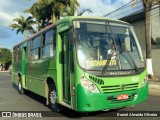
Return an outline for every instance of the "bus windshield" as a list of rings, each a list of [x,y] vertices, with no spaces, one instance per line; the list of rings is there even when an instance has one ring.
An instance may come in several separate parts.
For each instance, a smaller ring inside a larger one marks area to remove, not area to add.
[[[136,36],[133,29],[130,25],[126,24],[122,24],[118,22],[106,21],[74,21],[73,23],[74,25],[76,37],[77,58],[80,66],[81,67],[86,70],[99,70],[103,71],[104,69],[111,70],[131,70],[135,69],[144,68],[145,66],[141,49]]]

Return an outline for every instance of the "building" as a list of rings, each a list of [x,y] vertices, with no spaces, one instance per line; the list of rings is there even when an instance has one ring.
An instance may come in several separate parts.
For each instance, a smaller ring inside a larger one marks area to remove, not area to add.
[[[156,6],[154,6],[151,11],[151,42],[152,46],[151,44],[152,52],[151,50],[152,58],[152,63],[154,75],[156,77],[160,77],[160,61],[159,63],[160,59],[160,6],[158,5]],[[140,43],[145,56],[146,56],[146,50],[145,33],[145,14],[142,9],[142,11],[141,11],[137,13],[126,16],[120,19],[127,22],[133,25],[138,38]]]

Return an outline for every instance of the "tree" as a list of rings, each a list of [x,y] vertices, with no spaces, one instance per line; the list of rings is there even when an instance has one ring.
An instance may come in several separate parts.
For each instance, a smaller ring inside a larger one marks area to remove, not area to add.
[[[12,24],[8,27],[12,28],[12,30],[16,29],[17,35],[20,31],[23,35],[24,32],[24,37],[28,37],[26,35],[27,30],[28,31],[31,33],[34,33],[34,29],[33,29],[32,25],[35,24],[35,21],[32,20],[34,19],[30,16],[25,19],[23,16],[21,16],[18,18],[13,19],[14,22],[17,22]]]
[[[52,12],[52,10],[50,4],[49,6],[46,2],[42,4],[36,3],[35,3],[28,9],[23,12],[30,13],[31,13],[33,18],[37,19],[36,20],[36,24],[39,25],[37,27],[38,31],[48,25],[49,25],[49,21],[51,20]]]
[[[152,78],[154,77],[152,67],[151,51],[151,11],[152,5],[153,5],[159,2],[159,0],[142,0],[144,8],[145,14],[145,23],[146,35],[145,33],[146,37],[146,57],[147,63],[148,77]]]
[[[70,4],[67,5],[66,9],[63,9],[62,16],[74,16],[76,11],[78,11],[78,9],[80,5],[77,1],[78,0],[71,0]]]
[[[67,6],[66,9],[63,10],[62,15],[62,16],[66,17],[64,16],[75,16],[77,13],[77,16],[80,16],[86,12],[91,12],[91,10],[89,9],[82,9],[80,12],[78,8],[80,7],[80,4],[76,1],[78,0],[73,0],[69,3],[71,4]]]
[[[12,59],[12,55],[10,50],[6,48],[1,48],[0,51],[0,62],[3,69],[3,70],[8,69],[11,64]]]
[[[52,2],[50,3],[53,11],[52,20],[54,22],[58,19],[60,19],[60,15],[64,8],[65,9],[66,8],[69,3],[70,5],[70,1],[72,0],[65,0],[67,1],[63,0],[52,0]]]
[[[81,15],[85,12],[87,11],[88,12],[92,12],[88,9],[83,9],[82,11],[78,11],[79,6],[80,6],[77,0],[38,0],[37,2],[33,4],[30,8],[24,11],[24,12],[31,13],[33,18],[35,18],[37,23],[38,27],[37,26],[38,30],[39,30],[47,26],[53,22],[56,22],[56,20],[60,19],[60,15],[65,16],[74,16],[76,12],[78,14],[76,15]]]
[[[51,19],[52,22],[54,22],[58,19],[60,19],[60,15],[63,9],[69,4],[70,4],[70,1],[72,0],[38,0],[37,2],[32,5],[29,9],[25,10],[25,12],[31,13],[34,18],[36,18],[37,21],[39,26],[41,26],[43,28],[49,24]]]

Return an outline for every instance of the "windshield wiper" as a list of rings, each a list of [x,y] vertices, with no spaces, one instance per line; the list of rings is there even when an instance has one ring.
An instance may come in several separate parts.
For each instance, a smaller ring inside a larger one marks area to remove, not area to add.
[[[108,23],[108,24],[111,34],[112,43],[115,47],[115,50],[117,57],[118,55],[116,44],[112,30],[109,22],[108,22],[106,22],[105,27],[106,25],[105,29],[106,27],[106,33],[107,31],[107,23]],[[109,59],[109,61],[108,59],[102,70],[102,73],[100,74],[105,74],[108,67],[111,61],[112,56],[113,58],[114,52],[111,48],[111,53]]]
[[[130,66],[133,68],[135,68],[133,64],[129,58],[122,52],[123,53],[119,53],[119,55],[123,56],[123,58],[125,58]]]
[[[129,60],[131,61],[133,65],[136,72],[137,74],[138,72],[138,68],[135,62],[129,52],[128,52],[124,52],[127,53],[128,57],[126,55],[121,53],[121,54],[127,61],[129,64],[128,60]],[[125,48],[127,50],[125,51],[129,51],[125,45],[123,45],[125,44],[121,42],[119,37],[118,35],[119,41],[123,49],[122,48],[123,53]],[[129,59],[127,58],[129,57]]]

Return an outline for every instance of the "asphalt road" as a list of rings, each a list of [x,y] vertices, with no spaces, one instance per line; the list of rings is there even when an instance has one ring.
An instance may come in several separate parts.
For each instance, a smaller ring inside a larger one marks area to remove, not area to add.
[[[45,99],[35,94],[30,92],[26,95],[20,95],[17,91],[15,86],[12,86],[11,77],[11,76],[9,73],[5,72],[0,72],[0,111],[50,111],[50,110],[47,106],[43,105],[45,104]],[[112,120],[121,119],[128,119],[126,120],[133,119],[140,119],[144,120],[159,119],[158,117],[120,117],[122,118],[114,117],[108,117],[106,116],[111,114],[109,113],[116,112],[114,113],[122,112],[126,113],[126,111],[154,111],[160,111],[160,90],[152,89],[150,89],[150,94],[148,100],[143,103],[139,104],[135,106],[125,108],[116,110],[106,111],[102,111],[85,114],[80,114],[65,108],[63,112],[59,113],[49,112],[54,115],[56,116],[51,118],[52,117],[43,118],[45,117],[39,118],[35,118],[33,119],[42,120],[53,120],[66,119],[64,120],[71,119],[79,119],[83,120],[84,119],[88,119],[92,120],[93,119],[104,120],[108,119]],[[4,118],[0,117],[0,120],[12,119],[13,120],[13,118]],[[15,120],[20,120],[21,118],[15,118]],[[23,118],[24,119],[29,119],[27,118]],[[29,120],[31,119],[30,117]]]

